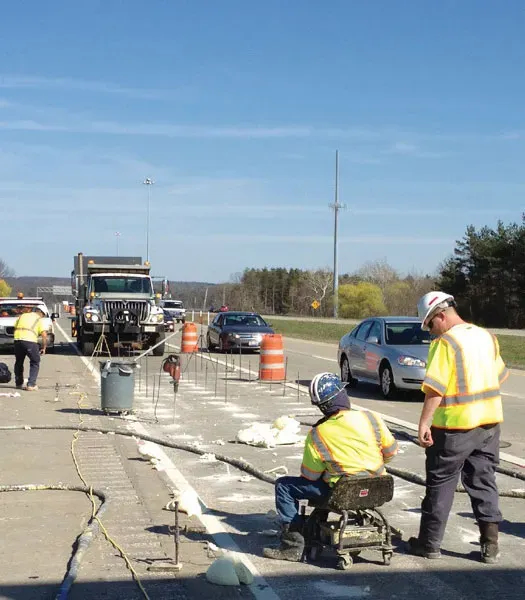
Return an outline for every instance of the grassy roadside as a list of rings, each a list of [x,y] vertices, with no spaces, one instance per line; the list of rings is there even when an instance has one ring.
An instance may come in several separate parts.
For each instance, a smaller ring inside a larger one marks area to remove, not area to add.
[[[275,331],[285,336],[308,340],[319,341],[330,343],[338,343],[341,337],[350,331],[354,325],[349,325],[329,323],[287,320],[283,320],[269,317]],[[509,366],[525,369],[525,337],[509,335],[497,335],[503,360]]]

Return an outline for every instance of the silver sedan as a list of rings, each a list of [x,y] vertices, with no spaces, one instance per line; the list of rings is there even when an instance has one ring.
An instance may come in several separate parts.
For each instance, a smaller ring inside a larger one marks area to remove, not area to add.
[[[384,398],[393,398],[398,390],[419,390],[425,375],[426,365],[431,338],[429,333],[422,330],[420,321],[416,317],[387,316],[366,319],[357,325],[352,331],[341,338],[338,350],[338,360],[341,370],[341,379],[350,386],[355,386],[359,380],[380,385]]]

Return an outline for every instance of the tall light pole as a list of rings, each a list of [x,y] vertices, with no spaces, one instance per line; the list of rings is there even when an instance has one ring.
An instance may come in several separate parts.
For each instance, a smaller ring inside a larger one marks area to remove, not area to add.
[[[152,179],[146,178],[142,183],[147,186],[147,214],[146,237],[146,260],[149,261],[149,239],[150,217],[150,190],[151,186],[155,183]]]
[[[337,238],[338,232],[338,211],[343,208],[345,208],[345,205],[339,203],[339,169],[338,150],[336,150],[335,163],[335,200],[333,204],[329,204],[329,207],[334,210],[334,249],[333,254],[334,258],[333,269],[333,297],[334,307],[333,314],[334,318],[338,318],[338,242]]]
[[[115,235],[116,239],[116,255],[118,258],[119,254],[119,238],[121,235],[121,233],[117,231],[116,231],[114,235]]]

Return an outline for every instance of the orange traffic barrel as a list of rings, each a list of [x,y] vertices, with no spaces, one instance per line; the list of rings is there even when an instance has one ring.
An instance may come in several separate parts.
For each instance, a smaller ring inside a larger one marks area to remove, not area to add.
[[[285,381],[285,366],[282,335],[278,334],[265,334],[262,339],[260,351],[259,380],[263,382],[268,381]]]
[[[181,353],[190,353],[198,351],[197,328],[195,324],[191,322],[186,322],[183,326],[182,332]]]

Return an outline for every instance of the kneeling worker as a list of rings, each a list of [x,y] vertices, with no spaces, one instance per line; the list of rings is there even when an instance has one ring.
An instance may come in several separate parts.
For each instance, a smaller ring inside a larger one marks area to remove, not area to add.
[[[330,373],[320,373],[313,378],[309,390],[312,404],[317,406],[325,416],[313,426],[306,439],[300,477],[285,476],[278,479],[275,485],[275,496],[276,508],[281,521],[281,542],[279,547],[263,549],[263,555],[268,558],[292,561],[300,561],[304,549],[304,539],[302,535],[302,518],[298,511],[300,500],[321,500],[329,496],[335,483],[342,477],[375,477],[385,474],[384,463],[390,461],[397,452],[397,442],[381,418],[372,411],[352,410],[345,386],[336,374]]]

